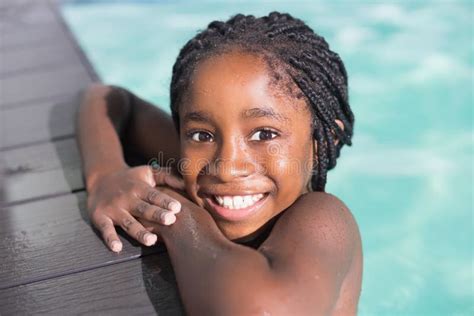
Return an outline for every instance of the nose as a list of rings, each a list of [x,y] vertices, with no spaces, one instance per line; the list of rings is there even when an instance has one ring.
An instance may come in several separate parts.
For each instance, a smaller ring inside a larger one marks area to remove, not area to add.
[[[210,168],[210,173],[222,182],[229,182],[233,181],[237,178],[242,178],[250,175],[255,172],[255,165],[251,158],[250,150],[242,140],[238,139],[235,139],[230,141],[223,141],[220,145],[216,154],[216,156]]]

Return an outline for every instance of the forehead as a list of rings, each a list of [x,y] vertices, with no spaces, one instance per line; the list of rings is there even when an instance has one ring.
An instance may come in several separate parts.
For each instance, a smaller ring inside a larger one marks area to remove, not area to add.
[[[188,112],[200,111],[204,112],[209,111],[231,112],[240,113],[257,107],[271,109],[273,113],[280,114],[284,116],[293,116],[295,112],[301,112],[304,108],[307,112],[306,103],[281,92],[278,86],[273,83],[272,73],[267,62],[261,57],[257,55],[243,52],[226,52],[209,58],[198,64],[190,82],[185,101],[179,113],[184,115]]]

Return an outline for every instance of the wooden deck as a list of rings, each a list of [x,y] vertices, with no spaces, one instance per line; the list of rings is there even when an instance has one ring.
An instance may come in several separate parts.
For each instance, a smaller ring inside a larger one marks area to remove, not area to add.
[[[142,247],[122,234],[125,248],[119,255],[108,250],[90,225],[86,213],[86,195],[78,150],[75,139],[75,114],[78,104],[79,91],[91,82],[100,80],[66,25],[54,0],[1,0],[0,5],[0,149],[2,206],[0,213],[0,315],[37,314],[161,314],[168,315],[183,314],[171,265],[163,246],[148,248]]]

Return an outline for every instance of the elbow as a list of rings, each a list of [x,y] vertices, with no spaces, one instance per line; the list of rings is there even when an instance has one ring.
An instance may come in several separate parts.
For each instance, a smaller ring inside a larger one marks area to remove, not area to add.
[[[104,99],[110,91],[112,87],[99,83],[93,83],[79,91],[79,106],[77,110],[79,115],[85,111],[92,106],[96,106],[100,101]]]
[[[78,105],[76,109],[75,120],[75,128],[76,136],[79,137],[81,126],[90,120],[91,111],[92,107],[96,107],[97,103],[105,97],[109,91],[109,87],[103,84],[99,83],[93,83],[79,91],[78,96]]]
[[[115,105],[125,103],[123,102],[117,102],[118,99],[123,99],[119,101],[121,101],[126,98],[127,90],[121,87],[112,85],[108,85],[101,83],[92,83],[80,91],[82,104],[87,104],[100,102],[105,100],[108,105],[113,104]]]
[[[104,98],[110,91],[112,87],[101,83],[92,83],[86,87],[81,91],[82,101],[88,101],[100,99]]]
[[[81,104],[78,110],[80,118],[82,113],[90,113],[85,116],[92,115],[107,116],[120,136],[128,124],[131,113],[131,107],[130,94],[126,89],[116,86],[99,83],[92,83],[82,91]]]

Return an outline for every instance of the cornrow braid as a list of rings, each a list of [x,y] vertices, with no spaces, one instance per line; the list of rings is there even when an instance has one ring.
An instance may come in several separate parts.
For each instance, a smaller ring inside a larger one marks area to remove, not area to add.
[[[262,56],[272,67],[274,78],[280,79],[279,70],[287,75],[287,87],[296,86],[299,92],[288,89],[296,97],[303,96],[310,109],[312,117],[312,136],[318,147],[309,188],[314,191],[324,191],[327,180],[327,172],[336,166],[336,161],[344,144],[352,145],[354,118],[348,99],[348,79],[345,67],[339,55],[331,50],[325,39],[316,33],[302,21],[286,13],[272,12],[267,16],[256,18],[251,15],[238,14],[226,21],[214,21],[183,46],[173,67],[170,91],[172,117],[179,133],[179,121],[178,108],[190,83],[190,79],[199,62],[207,58],[236,49]],[[339,119],[344,125],[343,129],[334,121]],[[339,140],[336,146],[335,139]]]

